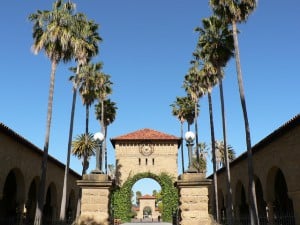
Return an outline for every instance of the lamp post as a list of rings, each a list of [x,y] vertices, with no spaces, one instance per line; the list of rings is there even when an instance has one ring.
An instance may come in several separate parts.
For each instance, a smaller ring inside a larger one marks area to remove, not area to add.
[[[196,173],[197,171],[194,167],[192,161],[192,150],[193,142],[195,138],[195,134],[191,131],[189,131],[185,133],[185,137],[186,143],[188,150],[189,161],[188,168],[187,172],[190,173]]]
[[[103,173],[102,168],[102,144],[104,139],[104,135],[100,132],[98,132],[94,134],[94,139],[97,143],[96,154],[96,169],[92,171],[92,173],[101,174]]]

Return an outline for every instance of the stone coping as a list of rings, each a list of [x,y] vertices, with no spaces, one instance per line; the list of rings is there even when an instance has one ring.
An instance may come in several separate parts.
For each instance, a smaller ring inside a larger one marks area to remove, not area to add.
[[[204,174],[202,173],[185,173],[181,175],[180,175],[178,179],[178,180],[175,185],[178,187],[191,186],[207,186],[212,184],[212,180],[210,179],[206,179]]]
[[[77,180],[77,185],[81,187],[90,188],[107,188],[112,186],[113,184],[113,183],[109,176],[105,174],[87,174],[83,175],[83,180]]]

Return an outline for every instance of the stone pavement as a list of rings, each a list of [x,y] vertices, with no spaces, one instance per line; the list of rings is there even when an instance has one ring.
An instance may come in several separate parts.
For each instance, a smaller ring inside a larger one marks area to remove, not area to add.
[[[138,223],[130,222],[131,223],[127,222],[129,223],[122,223],[122,225],[172,225],[172,223],[162,222],[142,222]]]

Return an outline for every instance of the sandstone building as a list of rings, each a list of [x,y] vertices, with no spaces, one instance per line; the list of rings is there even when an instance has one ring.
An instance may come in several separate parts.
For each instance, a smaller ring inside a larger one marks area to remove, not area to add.
[[[144,221],[142,220],[149,221],[159,221],[161,216],[157,207],[156,206],[156,197],[148,195],[144,195],[144,196],[139,197],[139,205],[136,209],[137,214],[136,219],[139,221]]]
[[[22,219],[25,223],[30,223],[34,218],[37,198],[38,186],[41,174],[40,170],[43,151],[9,128],[0,122],[0,160],[1,164],[0,168],[0,225],[14,224]],[[48,161],[48,167],[46,179],[45,203],[43,213],[45,221],[57,221],[60,211],[61,197],[63,182],[65,166],[53,157],[49,156]],[[70,169],[69,174],[67,194],[67,218],[71,221],[75,216],[78,193],[78,189],[75,182],[82,177]]]
[[[262,224],[300,224],[300,114],[295,117],[283,125],[252,147],[254,172],[257,201],[259,216]],[[248,186],[247,163],[247,154],[246,152],[230,163],[232,193],[235,218],[241,224],[249,219],[248,206]],[[218,186],[218,195],[220,216],[225,220],[226,214],[226,201],[227,197],[226,178],[226,172],[224,167],[217,172]],[[213,178],[211,175],[209,178]]]
[[[252,147],[257,201],[260,220],[264,224],[283,224],[300,225],[300,113]],[[7,221],[16,221],[22,218],[28,221],[32,221],[34,217],[41,162],[43,151],[0,122],[0,159],[1,163],[0,176],[0,225],[8,224]],[[178,182],[181,189],[181,196],[192,193],[186,188],[193,188],[196,195],[201,196],[197,192],[203,183],[197,181],[186,184],[184,178],[181,182],[178,176],[178,149],[181,143],[180,138],[149,129],[144,129],[111,139],[113,145],[115,149],[116,165],[116,183],[121,186],[130,176],[145,172],[156,174],[166,172],[172,176],[174,183]],[[247,154],[243,153],[230,164],[234,214],[237,224],[246,224],[249,218],[248,209],[248,194]],[[45,197],[44,214],[45,219],[49,221],[57,220],[59,215],[64,172],[64,165],[49,155]],[[67,218],[74,219],[79,188],[75,183],[82,177],[70,169],[67,194]],[[221,168],[217,173],[218,183],[218,194],[220,218],[226,221],[227,195],[225,169]],[[184,205],[182,197],[181,206],[183,210],[187,209],[191,211],[190,205]],[[198,209],[193,211],[195,217],[198,213]],[[209,194],[210,204],[212,201],[212,194]],[[202,207],[207,211],[208,207]],[[212,175],[207,178],[212,179]]]
[[[116,175],[116,183],[121,186],[126,181],[129,176],[133,176],[139,173],[148,172],[155,174],[159,174],[163,172],[168,174],[176,181],[178,174],[178,163],[177,159],[178,155],[178,148],[180,145],[180,138],[147,128],[110,139],[115,149],[116,167],[117,172]]]

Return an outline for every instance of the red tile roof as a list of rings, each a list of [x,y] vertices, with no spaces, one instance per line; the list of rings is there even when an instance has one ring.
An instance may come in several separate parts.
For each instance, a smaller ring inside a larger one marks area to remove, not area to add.
[[[180,138],[173,135],[171,135],[147,128],[139,130],[110,139],[114,147],[116,141],[131,141],[150,140],[170,141],[174,141],[178,142],[179,145],[180,143]]]
[[[270,134],[264,138],[259,142],[253,146],[252,147],[252,153],[253,155],[260,151],[264,150],[264,147],[268,145],[277,139],[296,127],[300,126],[300,114],[298,114],[292,118]],[[230,163],[230,167],[232,167],[236,165],[240,162],[247,159],[247,151],[245,151],[245,152],[231,162]],[[226,168],[224,167],[223,167],[217,171],[218,174],[224,172]],[[206,178],[212,179],[213,175],[212,173],[211,175]]]
[[[141,199],[157,199],[155,198],[157,197],[153,196],[147,194],[145,195],[144,195],[138,198]]]
[[[31,151],[37,154],[41,157],[43,157],[44,151],[39,148],[35,145],[13,130],[1,122],[0,123],[0,131],[14,139],[14,141],[19,143],[25,146]],[[50,155],[48,155],[48,160],[53,163],[64,170],[65,166],[62,162],[59,161],[55,158]],[[69,169],[71,174],[78,178],[79,179],[81,179],[81,175],[71,169]]]

